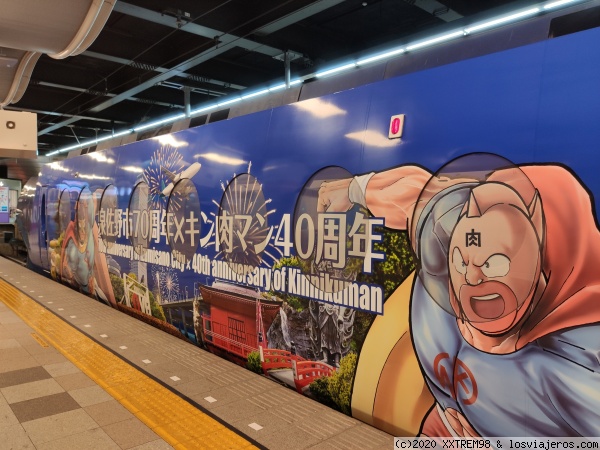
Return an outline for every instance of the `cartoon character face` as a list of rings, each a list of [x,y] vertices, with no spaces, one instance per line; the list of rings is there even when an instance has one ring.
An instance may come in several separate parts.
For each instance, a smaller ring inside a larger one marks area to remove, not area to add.
[[[87,241],[87,219],[84,215],[84,217],[78,217],[77,220],[77,235],[80,246],[81,245],[85,244]]]
[[[498,335],[508,332],[521,320],[531,303],[540,273],[541,261],[540,246],[537,233],[527,213],[513,205],[501,203],[490,207],[484,214],[472,216],[466,215],[461,218],[454,229],[449,250],[449,270],[451,285],[455,298],[453,308],[457,316],[469,322],[474,327],[485,334]]]
[[[91,230],[90,224],[93,216],[93,205],[91,196],[85,191],[80,197],[77,208],[76,221],[76,227],[77,239],[80,246],[87,244],[89,234]]]

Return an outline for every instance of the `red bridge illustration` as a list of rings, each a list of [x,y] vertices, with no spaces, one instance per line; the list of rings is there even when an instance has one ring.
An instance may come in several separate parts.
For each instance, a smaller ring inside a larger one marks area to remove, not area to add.
[[[285,350],[275,349],[269,349],[260,347],[261,364],[264,374],[274,376],[274,373],[269,371],[286,369],[292,371],[294,386],[299,393],[303,393],[306,387],[316,379],[325,376],[330,376],[335,370],[335,368],[325,363],[318,361],[311,361]]]

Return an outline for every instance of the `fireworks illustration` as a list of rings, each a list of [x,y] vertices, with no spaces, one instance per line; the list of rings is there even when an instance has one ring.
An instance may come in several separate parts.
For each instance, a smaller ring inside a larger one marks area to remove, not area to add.
[[[227,186],[221,185],[224,192],[219,207],[219,230],[215,231],[219,234],[222,245],[220,254],[232,265],[232,269],[238,273],[245,273],[264,262],[261,254],[265,254],[276,260],[266,249],[271,243],[273,236],[274,227],[268,227],[268,216],[275,212],[275,210],[268,210],[267,206],[272,200],[265,199],[262,186],[254,176],[250,174],[251,162],[247,172],[234,177]]]
[[[173,181],[166,175],[165,169],[174,173],[178,173],[182,171],[185,165],[183,158],[177,149],[168,145],[163,145],[152,155],[150,163],[143,173],[145,180],[149,187],[149,201],[153,209],[159,210],[166,207],[167,199],[161,192]],[[171,195],[171,208],[177,209],[177,205],[180,200],[177,195]]]
[[[155,290],[160,294],[160,303],[167,303],[177,301],[180,295],[179,282],[177,272],[172,269],[165,267],[155,266],[152,272],[152,276],[155,282]]]

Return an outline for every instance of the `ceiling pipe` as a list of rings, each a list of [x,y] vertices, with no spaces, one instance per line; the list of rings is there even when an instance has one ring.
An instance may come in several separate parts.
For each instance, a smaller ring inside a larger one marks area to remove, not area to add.
[[[118,95],[112,99],[101,103],[90,110],[94,112],[100,112],[128,98],[161,82],[178,75],[185,71],[217,56],[234,47],[242,47],[248,50],[262,53],[274,57],[281,55],[284,51],[243,38],[191,23],[180,26],[181,31],[188,32],[213,39],[217,34],[219,42],[215,47],[205,51],[150,79],[145,82]],[[173,19],[155,12],[119,1],[114,7],[115,11],[174,28],[179,28]],[[77,119],[72,118],[37,132],[40,136],[59,128],[74,123]]]

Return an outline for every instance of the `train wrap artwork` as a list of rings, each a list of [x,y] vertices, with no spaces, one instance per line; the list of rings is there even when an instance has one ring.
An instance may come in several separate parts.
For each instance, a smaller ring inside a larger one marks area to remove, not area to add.
[[[597,150],[600,145],[600,28],[577,33],[413,73],[327,95],[49,164],[20,200],[21,222],[26,230],[30,265],[90,296],[189,339],[196,344],[395,435],[520,436],[600,436],[600,237],[595,214],[600,186]]]

